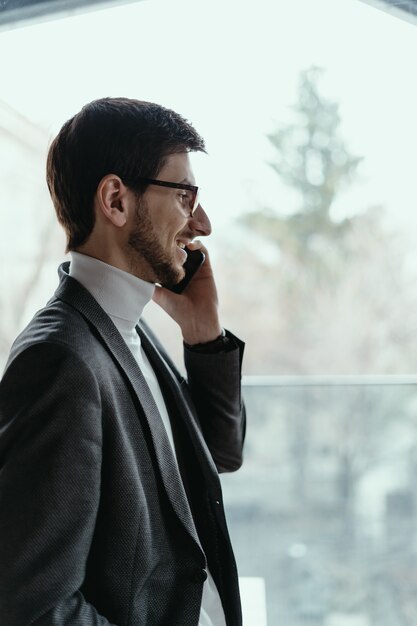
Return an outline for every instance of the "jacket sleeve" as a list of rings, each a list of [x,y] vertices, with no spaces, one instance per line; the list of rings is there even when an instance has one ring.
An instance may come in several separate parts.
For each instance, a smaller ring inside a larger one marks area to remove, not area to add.
[[[219,472],[229,472],[237,470],[241,466],[243,458],[243,449],[246,427],[246,415],[241,393],[241,369],[244,346],[242,342],[227,330],[226,335],[230,339],[228,349],[214,354],[193,351],[184,347],[184,359],[187,372],[188,385],[197,413],[206,442],[210,450],[217,468]]]
[[[40,343],[26,348],[11,361],[0,384],[0,624],[11,626],[109,626],[109,622],[86,601],[80,590],[84,577],[87,557],[93,534],[100,490],[101,452],[101,413],[100,396],[95,377],[86,364],[66,347],[51,343]]]

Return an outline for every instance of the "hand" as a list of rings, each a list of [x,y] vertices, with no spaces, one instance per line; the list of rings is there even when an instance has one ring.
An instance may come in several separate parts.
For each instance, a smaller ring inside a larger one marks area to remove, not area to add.
[[[191,344],[204,343],[214,340],[221,334],[222,330],[218,315],[218,297],[211,264],[207,250],[200,241],[195,241],[187,246],[190,250],[201,249],[205,255],[205,261],[193,277],[182,294],[176,294],[162,287],[156,287],[153,300],[167,312],[180,326],[185,343]]]

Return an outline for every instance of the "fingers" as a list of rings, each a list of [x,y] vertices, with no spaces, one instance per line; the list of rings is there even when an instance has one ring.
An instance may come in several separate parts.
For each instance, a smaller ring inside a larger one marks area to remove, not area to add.
[[[200,240],[195,240],[189,244],[187,244],[187,248],[191,250],[200,250],[204,253],[205,257],[205,261],[202,267],[211,268],[211,266],[209,254],[207,249]]]
[[[206,248],[205,247],[200,240],[195,240],[188,244],[187,243],[187,248],[189,248],[191,250],[195,250],[199,249],[203,251],[204,252],[206,252]]]

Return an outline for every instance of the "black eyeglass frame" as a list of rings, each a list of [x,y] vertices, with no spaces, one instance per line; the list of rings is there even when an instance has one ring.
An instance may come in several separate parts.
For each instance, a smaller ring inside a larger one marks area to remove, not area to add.
[[[178,183],[143,177],[135,178],[135,182],[142,182],[146,184],[150,184],[165,187],[190,191],[194,193],[194,198],[192,204],[191,211],[191,215],[193,215],[198,206],[199,193],[200,187],[192,185],[183,183]]]

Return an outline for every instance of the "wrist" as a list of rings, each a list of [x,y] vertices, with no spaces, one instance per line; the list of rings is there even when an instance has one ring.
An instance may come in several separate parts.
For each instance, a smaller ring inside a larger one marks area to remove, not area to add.
[[[195,344],[191,345],[184,342],[184,346],[190,351],[199,353],[210,354],[214,354],[227,351],[230,347],[230,340],[228,336],[227,337],[226,332],[223,328],[221,334],[213,340],[208,342]]]
[[[183,340],[185,344],[191,346],[199,344],[206,344],[210,342],[214,341],[223,335],[224,331],[220,323],[216,323],[215,325],[211,326],[205,325],[201,327],[183,329],[182,332]]]

